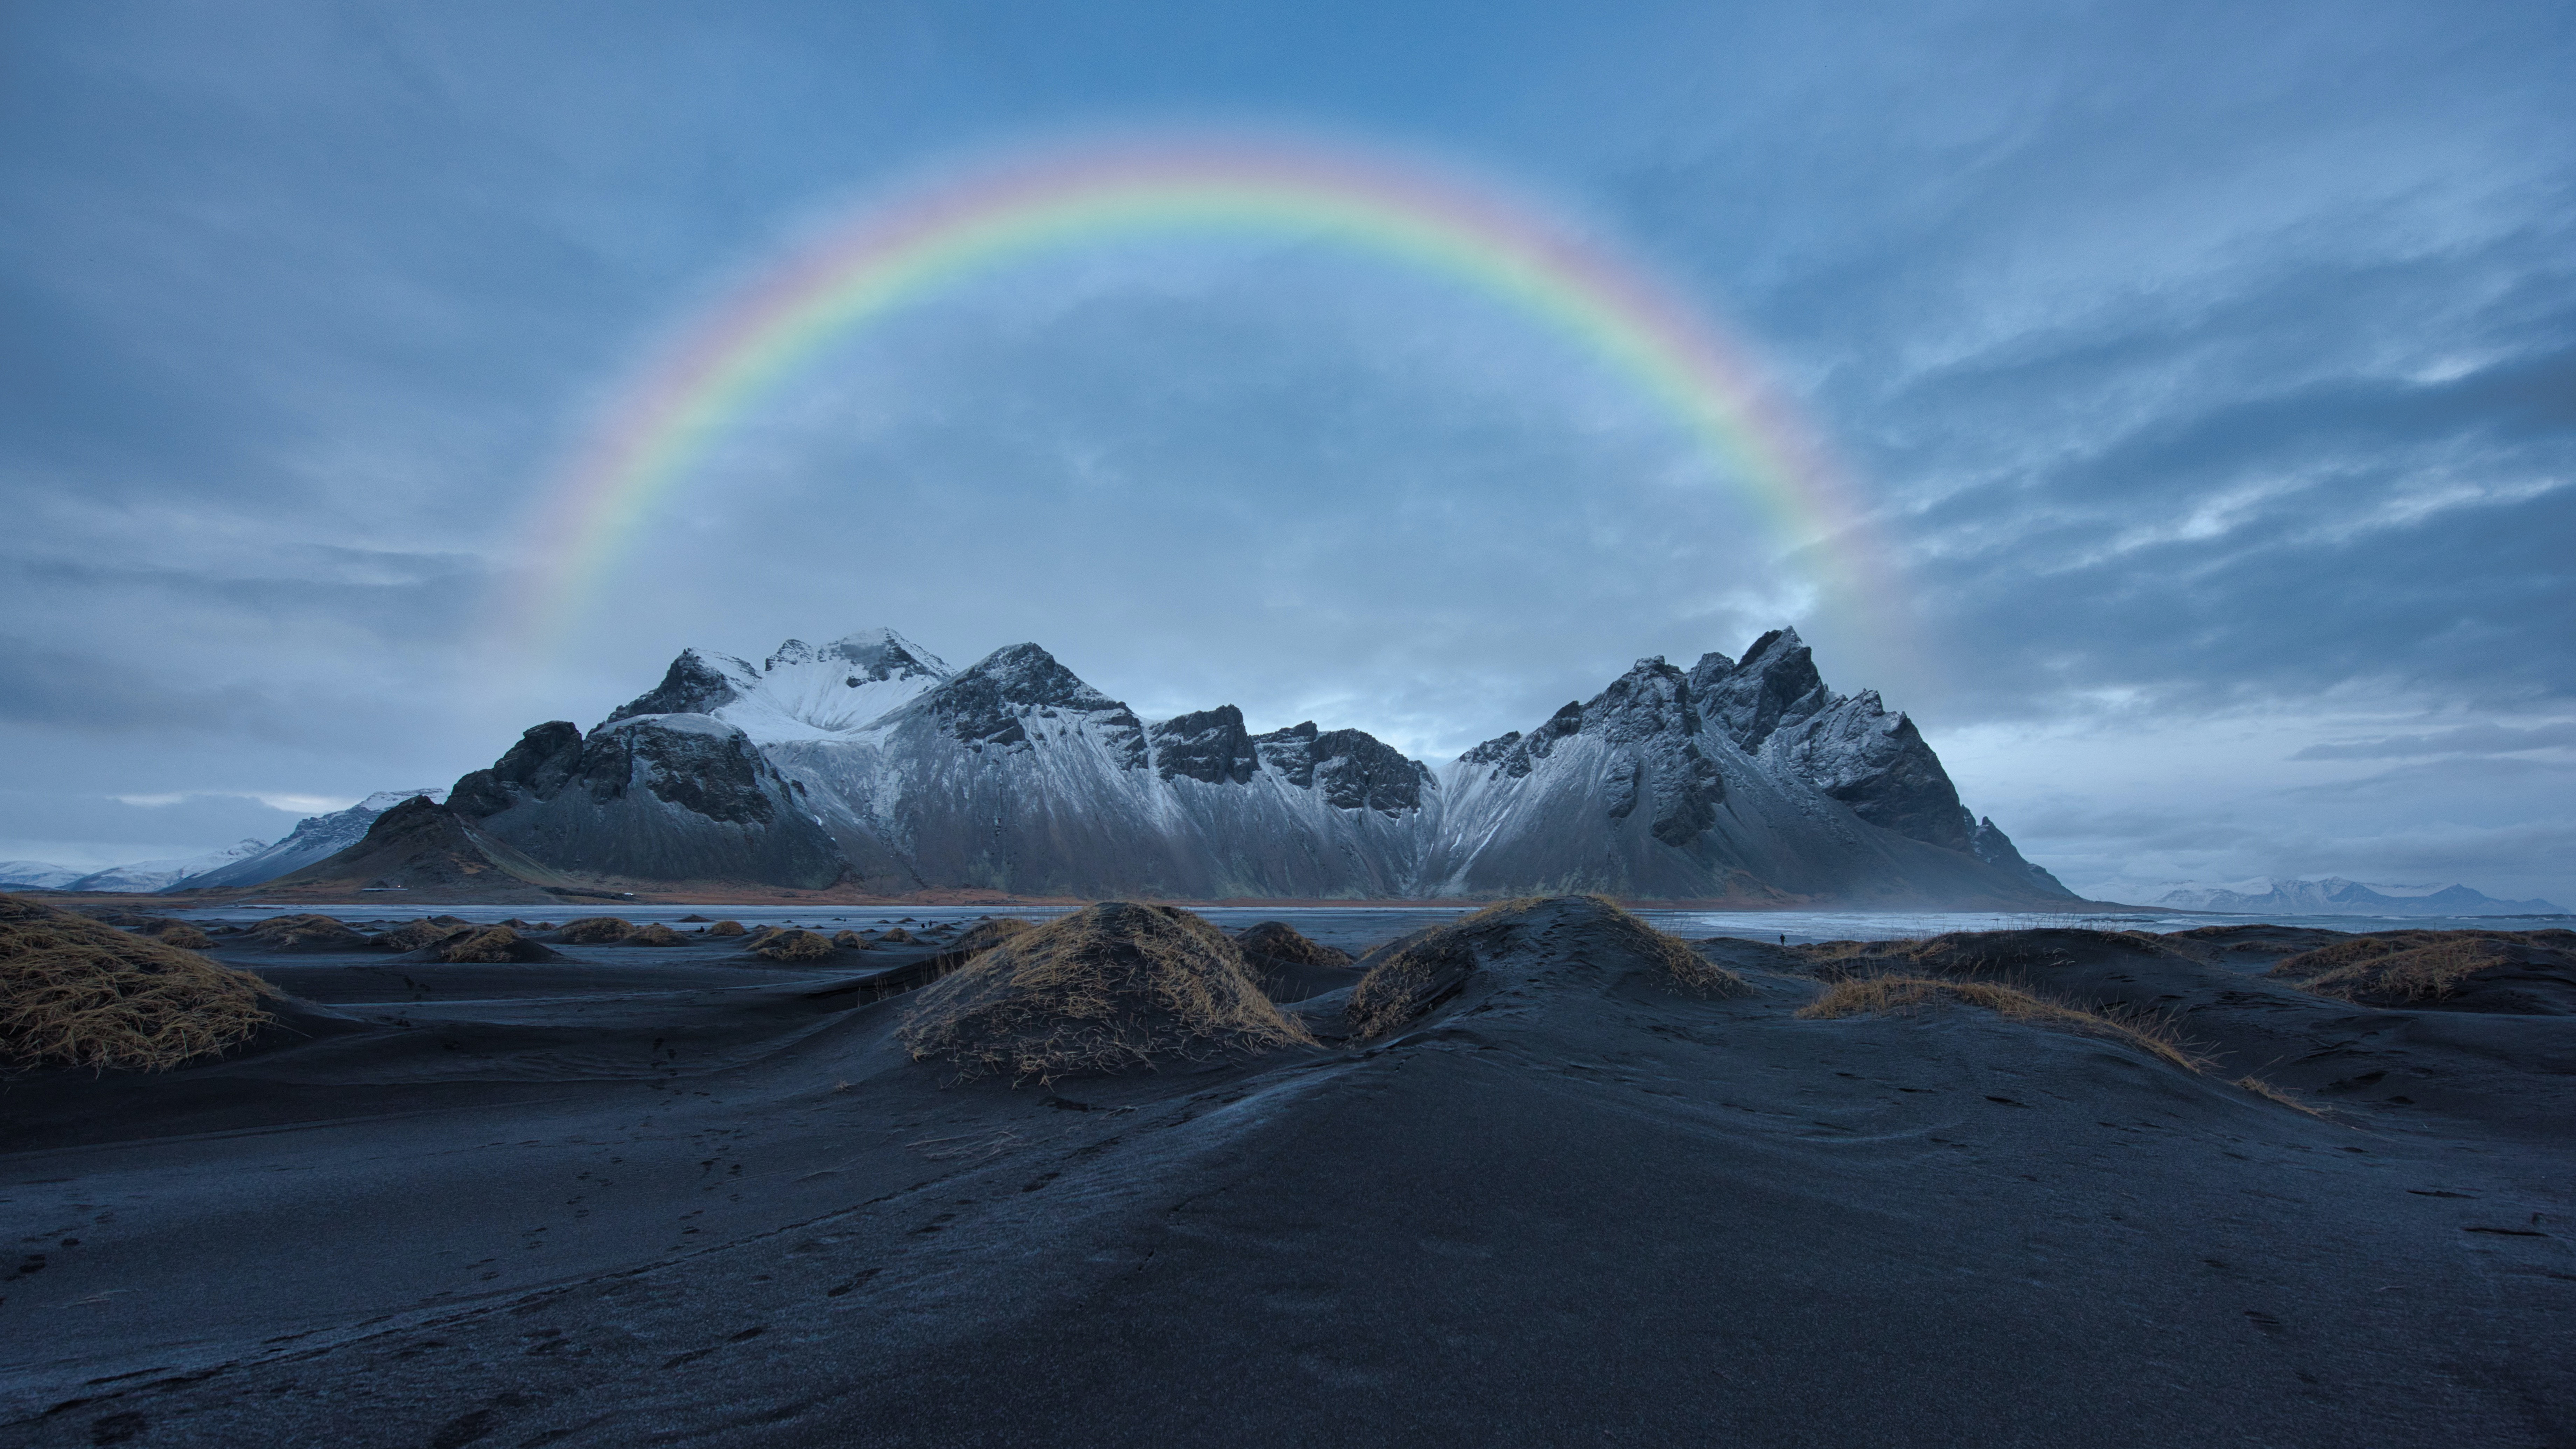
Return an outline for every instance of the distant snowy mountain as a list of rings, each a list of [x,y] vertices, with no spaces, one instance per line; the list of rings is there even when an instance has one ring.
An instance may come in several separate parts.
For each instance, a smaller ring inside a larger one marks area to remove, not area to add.
[[[274,843],[247,839],[227,849],[193,857],[135,862],[86,873],[38,862],[0,862],[0,887],[129,893],[149,893],[206,887],[235,888],[262,883],[327,858],[359,841],[379,814],[416,795],[444,801],[447,787],[425,788],[379,792],[340,812],[303,819],[288,836]]]
[[[2456,916],[2564,914],[2566,909],[2544,900],[2498,900],[2461,885],[2432,889],[2372,886],[2337,876],[2317,880],[2264,878],[2215,886],[2186,885],[2166,892],[2152,903],[2159,906],[2236,914],[2338,914]]]
[[[183,878],[222,868],[269,850],[268,842],[248,838],[231,848],[194,857],[139,862],[122,865],[80,876],[61,888],[66,890],[129,893],[150,893],[167,889]]]
[[[2051,876],[2022,860],[2001,831],[1969,815],[1928,743],[1871,691],[1848,697],[1827,689],[1794,631],[1765,634],[1741,663],[1710,653],[1689,670],[1646,659],[1592,701],[1571,703],[1526,736],[1516,731],[1470,751],[1440,776],[1363,732],[1300,724],[1255,735],[1232,704],[1148,722],[1031,643],[1004,648],[961,672],[887,629],[813,646],[791,639],[761,663],[686,649],[656,686],[586,734],[560,720],[532,729],[491,768],[460,779],[448,803],[473,829],[553,869],[601,877],[819,887],[844,880],[876,892],[971,886],[1028,894],[1249,898],[1392,897],[1570,889],[1672,899],[2029,904],[2073,899]]]
[[[448,792],[443,786],[378,792],[345,810],[301,820],[287,836],[273,844],[244,843],[257,848],[246,853],[232,852],[148,889],[238,888],[259,884],[319,862],[360,841],[378,815],[410,798],[424,796],[443,802]]]
[[[44,862],[26,861],[0,862],[0,888],[37,889],[62,889],[80,877],[85,872]]]

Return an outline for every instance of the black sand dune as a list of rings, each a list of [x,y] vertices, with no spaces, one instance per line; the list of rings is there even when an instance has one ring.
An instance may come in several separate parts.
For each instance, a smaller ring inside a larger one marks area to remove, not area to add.
[[[656,951],[558,943],[559,962],[453,965],[217,948],[295,996],[309,1035],[161,1076],[28,1076],[7,1085],[0,1148],[18,1262],[0,1285],[0,1438],[29,1444],[702,1445],[985,1444],[2550,1445],[2576,1438],[2576,1274],[2568,1192],[2576,1065],[2568,1016],[2334,1001],[2266,973],[2293,954],[2220,939],[2049,932],[1949,939],[1897,963],[1924,978],[2007,981],[2092,1005],[2163,1010],[2219,1069],[2195,1073],[2120,1040],[1955,1006],[1815,1021],[1794,1014],[1878,951],[1714,942],[1701,955],[1742,977],[1740,994],[1698,988],[1607,907],[1577,898],[1501,911],[1428,953],[1446,973],[1417,1016],[1369,1040],[1017,1088],[911,1061],[897,1036],[935,949],[877,946],[816,970],[743,961],[740,937]],[[1295,1011],[1308,1023],[1339,1015],[1360,973],[1339,982]],[[2319,1117],[2232,1084],[2252,1072]]]

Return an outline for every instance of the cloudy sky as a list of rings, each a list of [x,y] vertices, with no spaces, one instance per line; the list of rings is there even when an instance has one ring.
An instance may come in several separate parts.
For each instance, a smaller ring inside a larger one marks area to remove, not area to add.
[[[2576,26],[2552,3],[1600,5],[1385,3],[187,5],[37,2],[0,10],[0,856],[95,866],[277,836],[308,811],[477,768],[538,719],[597,720],[688,644],[742,653],[889,624],[957,663],[1028,638],[1148,715],[1235,701],[1260,729],[1316,717],[1438,759],[1592,692],[1641,654],[1737,653],[1763,627],[1797,623],[1838,688],[1877,687],[1920,721],[1971,800],[2079,889],[2131,897],[2163,882],[2307,873],[2576,899]],[[555,560],[531,543],[547,490],[654,351],[838,214],[976,159],[1098,131],[1321,137],[1483,177],[1648,269],[1744,346],[1845,461],[1867,521],[1821,545],[1781,535],[1658,409],[1563,338],[1444,280],[1298,236],[1072,247],[971,277],[838,344],[756,403],[557,619],[511,618]],[[1840,606],[1817,552],[1874,559],[1876,610]]]

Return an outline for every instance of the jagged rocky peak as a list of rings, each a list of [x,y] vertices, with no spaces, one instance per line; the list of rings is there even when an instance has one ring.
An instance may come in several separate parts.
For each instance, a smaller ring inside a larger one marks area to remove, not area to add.
[[[1490,766],[1508,759],[1513,755],[1513,748],[1524,739],[1520,731],[1514,730],[1472,747],[1459,756],[1461,765],[1469,767]]]
[[[1127,706],[1088,685],[1037,644],[1025,643],[1001,648],[928,693],[924,701],[945,730],[970,747],[1031,748],[1030,720],[1090,723],[1113,749],[1122,768],[1142,768],[1148,760],[1144,726]]]
[[[1780,764],[1851,808],[1864,821],[1909,837],[1954,850],[1971,851],[1973,824],[1941,762],[1906,715],[1887,713],[1876,690],[1865,690],[1803,718],[1784,722],[1763,742],[1763,759]]]
[[[1295,788],[1320,790],[1325,803],[1337,809],[1371,809],[1393,817],[1419,808],[1428,769],[1362,730],[1320,731],[1312,720],[1257,736],[1247,733],[1238,707],[1227,705],[1214,710],[1190,713],[1150,727],[1157,772],[1165,781],[1184,776],[1209,783],[1247,784],[1264,769]]]
[[[757,682],[747,677],[748,667],[726,656],[717,656],[737,668],[727,671],[694,648],[684,648],[656,687],[613,712],[603,724],[638,715],[682,713],[710,714],[738,699],[737,685],[750,686]],[[571,729],[570,722],[558,722]]]
[[[763,674],[794,666],[846,666],[845,687],[855,688],[867,682],[917,678],[939,681],[952,677],[953,672],[941,660],[889,628],[879,628],[857,632],[818,647],[793,638],[785,641],[762,664]]]
[[[470,819],[489,818],[526,803],[550,801],[576,785],[597,803],[620,799],[636,788],[713,820],[758,823],[776,816],[777,775],[744,732],[714,717],[690,711],[620,718],[583,736],[569,721],[554,721],[531,728],[491,768],[462,776],[448,796],[452,809]]]
[[[622,717],[583,735],[568,721],[552,721],[530,729],[490,768],[463,776],[448,794],[451,812],[504,843],[566,869],[646,879],[749,880],[809,889],[829,884],[845,870],[841,850],[814,817],[803,784],[786,779],[745,731],[711,714],[680,712]]]
[[[705,714],[720,718],[762,744],[826,738],[859,730],[953,675],[942,660],[888,628],[856,632],[820,646],[789,638],[757,666],[736,656],[688,648],[676,658],[657,687],[609,715],[608,723],[642,715]]]
[[[1339,809],[1368,809],[1391,817],[1421,809],[1423,789],[1431,777],[1427,768],[1361,730],[1347,729],[1317,733],[1311,746],[1312,776],[1327,804]]]
[[[1713,824],[1725,790],[1720,772],[1698,743],[1703,724],[1687,675],[1660,656],[1642,659],[1581,710],[1579,733],[1598,733],[1613,755],[1606,812],[1613,821],[1627,819],[1642,804],[1651,803],[1650,834],[1667,845],[1685,846]]]
[[[611,799],[640,784],[658,798],[713,820],[764,824],[779,814],[778,797],[783,792],[777,774],[743,732],[709,715],[683,713],[625,720],[594,733],[583,747],[584,774],[596,795]]]
[[[1971,851],[1981,860],[2000,869],[2030,878],[2051,891],[2069,894],[2053,874],[2023,858],[2008,836],[1988,816],[1978,820],[1971,839]]]
[[[477,819],[500,813],[523,799],[551,800],[580,772],[584,736],[570,721],[551,721],[529,728],[490,768],[469,773],[457,781],[447,797],[452,808],[466,818]]]
[[[1560,741],[1589,731],[1611,745],[1628,745],[1654,736],[1696,734],[1703,727],[1688,676],[1659,656],[1644,658],[1590,701],[1570,701],[1526,735],[1516,730],[1471,748],[1459,757],[1462,767],[1483,767],[1490,779],[1521,778],[1554,753]]]
[[[1599,728],[1611,742],[1618,745],[1664,734],[1697,734],[1702,726],[1686,675],[1658,655],[1641,660],[1581,710],[1583,728]]]
[[[1228,703],[1213,710],[1189,713],[1152,725],[1148,732],[1157,774],[1163,779],[1188,778],[1208,783],[1248,784],[1260,766],[1259,754],[1237,707]],[[1314,731],[1311,723],[1305,727],[1310,737]]]
[[[1833,705],[1840,698],[1825,686],[1814,664],[1811,651],[1794,629],[1784,628],[1761,635],[1739,663],[1730,664],[1721,653],[1704,655],[1690,675],[1691,691],[1705,715],[1750,755],[1780,727],[1803,720]]]

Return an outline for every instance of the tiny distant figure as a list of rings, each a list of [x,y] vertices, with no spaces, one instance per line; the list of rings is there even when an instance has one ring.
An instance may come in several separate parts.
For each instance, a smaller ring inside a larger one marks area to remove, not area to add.
[[[1785,946],[1786,942],[1785,934],[1781,934],[1779,939],[1781,944]]]

